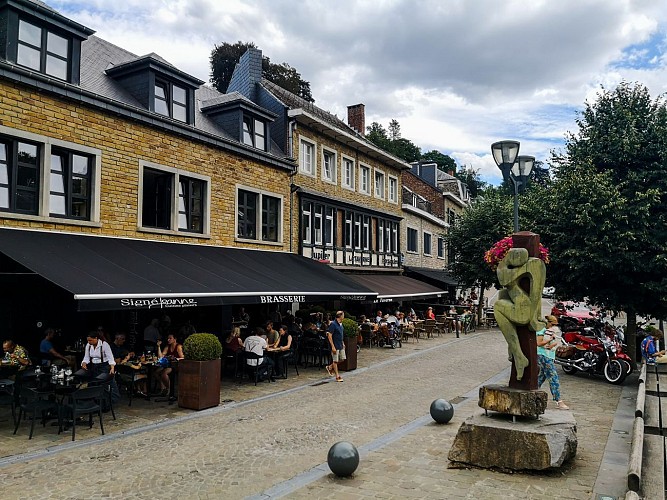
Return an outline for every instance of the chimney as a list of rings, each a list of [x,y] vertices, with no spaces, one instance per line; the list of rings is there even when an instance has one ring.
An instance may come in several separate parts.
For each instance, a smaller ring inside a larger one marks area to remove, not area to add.
[[[347,107],[348,111],[348,125],[359,133],[363,136],[365,135],[365,107],[362,103],[350,106]]]

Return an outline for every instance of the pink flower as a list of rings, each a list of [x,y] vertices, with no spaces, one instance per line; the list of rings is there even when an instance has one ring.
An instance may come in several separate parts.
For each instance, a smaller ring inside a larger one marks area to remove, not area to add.
[[[513,246],[513,241],[511,236],[508,236],[495,243],[484,255],[484,260],[494,272],[496,270],[500,261],[505,257],[507,253]],[[538,257],[546,264],[550,263],[549,250],[541,244],[539,246],[539,253]]]

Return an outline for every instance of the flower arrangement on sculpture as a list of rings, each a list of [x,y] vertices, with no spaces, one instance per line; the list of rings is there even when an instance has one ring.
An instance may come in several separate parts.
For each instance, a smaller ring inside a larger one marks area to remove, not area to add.
[[[511,235],[498,241],[485,253],[484,258],[485,261],[494,272],[497,269],[498,265],[506,255],[511,248],[513,248],[513,241]],[[539,248],[539,253],[538,257],[546,264],[550,263],[549,254],[549,250],[540,243]]]

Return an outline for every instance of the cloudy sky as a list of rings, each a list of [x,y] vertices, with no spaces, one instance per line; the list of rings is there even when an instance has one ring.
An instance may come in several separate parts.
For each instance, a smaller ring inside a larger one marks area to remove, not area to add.
[[[53,8],[96,31],[98,36],[140,55],[155,51],[177,67],[203,80],[210,80],[209,54],[217,42],[253,41],[274,63],[288,62],[309,82],[317,105],[345,119],[347,105],[365,103],[367,125],[375,121],[387,126],[392,117],[400,121],[402,136],[413,141],[425,151],[436,149],[479,171],[484,179],[497,184],[501,176],[489,152],[492,141],[515,138],[521,142],[521,152],[546,161],[552,149],[561,147],[566,131],[576,131],[575,117],[585,102],[593,100],[601,85],[612,89],[619,81],[642,82],[654,96],[667,92],[667,2],[656,0],[256,0],[44,0]]]

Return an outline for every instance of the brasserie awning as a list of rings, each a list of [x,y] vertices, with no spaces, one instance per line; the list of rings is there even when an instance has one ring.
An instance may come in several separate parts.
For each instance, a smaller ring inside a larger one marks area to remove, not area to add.
[[[291,253],[176,243],[52,232],[0,228],[0,253],[24,267],[73,294],[81,311],[90,310],[147,309],[212,305],[293,302],[308,302],[332,299],[365,301],[374,299],[377,293],[342,273],[316,261]]]
[[[360,285],[375,291],[378,295],[376,300],[380,302],[386,302],[410,299],[421,299],[431,297],[439,297],[447,292],[439,288],[423,282],[401,275],[369,274],[350,274],[350,276]]]
[[[430,284],[434,286],[446,289],[452,287],[457,287],[458,283],[454,277],[450,273],[443,269],[436,269],[413,267],[405,267],[405,274],[408,276]]]

